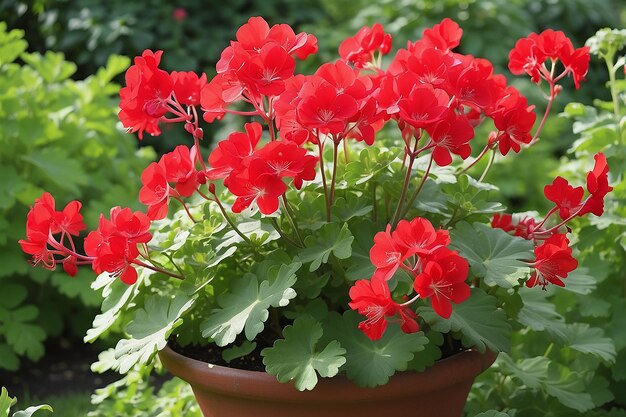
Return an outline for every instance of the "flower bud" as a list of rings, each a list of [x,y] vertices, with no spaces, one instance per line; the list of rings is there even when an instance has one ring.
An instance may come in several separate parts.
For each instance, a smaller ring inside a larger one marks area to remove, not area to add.
[[[210,183],[208,186],[209,192],[214,195],[215,195],[216,191],[216,187],[215,187],[214,183]]]

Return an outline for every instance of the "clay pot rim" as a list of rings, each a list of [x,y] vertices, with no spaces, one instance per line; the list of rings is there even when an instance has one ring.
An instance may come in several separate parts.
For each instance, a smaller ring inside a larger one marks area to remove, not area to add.
[[[165,368],[178,377],[188,382],[194,390],[209,391],[231,396],[235,390],[237,396],[257,399],[306,403],[320,401],[328,402],[329,396],[339,402],[366,401],[371,400],[372,389],[360,387],[342,375],[331,378],[320,378],[314,390],[299,392],[292,383],[279,383],[275,376],[259,371],[250,371],[210,364],[181,355],[167,346],[158,353]],[[386,385],[376,386],[377,398],[398,398],[406,396],[415,396],[417,392],[427,393],[443,389],[471,380],[491,366],[498,354],[490,351],[483,353],[473,350],[465,350],[445,359],[437,361],[435,365],[422,372],[398,372],[391,377]]]

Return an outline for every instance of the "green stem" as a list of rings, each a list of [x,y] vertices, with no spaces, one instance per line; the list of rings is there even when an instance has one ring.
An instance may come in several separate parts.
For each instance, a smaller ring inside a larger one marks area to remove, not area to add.
[[[134,260],[132,263],[139,266],[149,269],[150,269],[156,272],[162,273],[169,276],[180,280],[184,280],[186,278],[182,275],[180,275],[162,268],[151,265],[138,260]]]
[[[224,218],[235,232],[245,241],[250,244],[252,243],[249,238],[242,233],[232,221],[229,217],[226,211],[216,194],[213,194],[216,202]]]
[[[401,193],[396,209],[392,218],[392,227],[394,227],[399,219],[400,213],[402,209],[405,197],[407,193],[411,175],[413,163],[414,163],[415,157],[409,154],[409,164],[408,164]]]
[[[418,187],[410,198],[409,197],[408,203],[403,211],[402,216],[405,216],[413,205],[419,194],[423,188],[428,177],[432,166],[433,160],[433,156],[432,153],[430,158],[428,166],[426,170]]]
[[[483,182],[483,181],[494,162],[495,161],[496,151],[495,149],[492,149],[492,152],[489,160],[482,174],[479,179],[479,182]]]
[[[303,246],[297,243],[284,233],[278,224],[277,220],[275,218],[271,217],[269,219],[271,224],[278,233],[284,239],[290,244],[295,247],[299,248],[303,248]]]
[[[285,212],[286,216],[289,221],[300,244],[304,245],[303,240],[299,232],[299,230],[298,225],[292,212],[287,198],[285,194],[284,193],[281,197],[285,208]]]
[[[370,182],[370,187],[372,204],[373,208],[372,209],[372,216],[371,218],[373,223],[375,224],[377,220],[377,210],[376,189],[376,183],[374,182]]]
[[[331,219],[330,204],[328,192],[328,187],[326,182],[325,169],[323,158],[323,146],[320,139],[318,134],[317,141],[318,139],[319,161],[320,169],[323,186],[326,206],[326,219],[329,223]]]
[[[336,177],[338,161],[338,150],[339,144],[333,139],[333,162],[331,182],[330,191],[330,201],[331,207],[334,202],[335,193]]]
[[[533,144],[539,139],[539,135],[542,130],[544,126],[550,111],[553,103],[556,96],[556,90],[554,82],[550,82],[550,94],[546,108],[542,119],[529,144]]]

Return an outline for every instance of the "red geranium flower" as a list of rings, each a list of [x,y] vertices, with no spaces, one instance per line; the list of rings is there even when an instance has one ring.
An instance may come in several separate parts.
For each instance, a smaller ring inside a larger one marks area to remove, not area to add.
[[[565,285],[562,279],[566,278],[568,273],[576,269],[578,265],[577,260],[572,257],[572,251],[569,247],[569,242],[567,238],[564,234],[554,234],[541,245],[535,248],[536,261],[533,264],[535,270],[526,284],[529,287],[533,287],[539,284],[545,289],[546,285],[550,283],[563,287]]]
[[[195,106],[200,104],[200,100],[201,92],[205,85],[207,85],[207,79],[206,74],[203,74],[199,77],[196,73],[191,71],[187,72],[178,72],[174,71],[170,74],[173,81],[173,91],[178,102],[182,104]]]
[[[583,187],[572,187],[567,180],[559,176],[557,176],[551,185],[546,185],[544,188],[544,194],[548,200],[554,202],[559,209],[559,215],[564,220],[568,218],[581,207],[580,206],[584,192]]]
[[[437,314],[446,319],[450,317],[452,310],[451,302],[458,304],[467,299],[470,295],[470,286],[464,281],[468,278],[469,266],[466,260],[457,253],[446,248],[440,248],[428,260],[421,274],[416,277],[414,281],[414,289],[421,298],[431,298],[432,307]]]
[[[345,39],[339,46],[339,56],[346,61],[354,63],[356,68],[365,68],[372,60],[375,52],[379,51],[381,55],[385,55],[391,51],[392,38],[390,34],[385,33],[382,25],[376,23],[371,28],[366,26],[362,27],[355,36]]]
[[[126,86],[120,90],[120,108],[119,117],[123,125],[132,132],[139,131],[139,138],[142,139],[144,130],[152,135],[159,135],[161,131],[158,125],[159,119],[166,114],[168,110],[166,102],[173,90],[173,81],[171,76],[165,71],[159,68],[162,51],[153,52],[145,49],[141,57],[136,57],[134,64],[126,71]]]
[[[430,255],[439,248],[446,246],[450,243],[449,234],[447,230],[435,230],[430,221],[424,218],[418,217],[411,221],[401,220],[393,233],[393,241],[400,245],[401,247],[406,248],[406,258],[416,254],[421,257]]]
[[[207,171],[207,178],[213,180],[227,177],[235,170],[240,170],[245,159],[250,157],[254,152],[262,134],[262,126],[258,123],[254,122],[245,124],[246,133],[238,132],[231,133],[226,140],[219,142],[208,158],[208,162],[214,168]]]
[[[398,105],[400,112],[400,118],[416,128],[428,128],[446,118],[450,110],[448,106],[449,96],[442,90],[438,89],[434,89],[428,85],[414,87],[408,98],[401,99]]]
[[[587,191],[591,194],[580,214],[592,213],[597,216],[603,215],[604,207],[604,198],[614,188],[608,185],[608,176],[609,168],[604,154],[600,152],[594,156],[595,161],[593,170],[588,173],[586,183]]]
[[[194,193],[198,185],[197,178],[197,172],[195,168],[195,164],[197,151],[195,147],[190,150],[186,145],[179,145],[171,152],[164,154],[161,158],[158,164],[162,167],[165,174],[166,179],[168,183],[175,183],[175,189],[177,194],[183,197],[189,197]]]
[[[377,340],[381,338],[387,326],[387,317],[391,317],[399,315],[402,330],[406,333],[411,333],[419,331],[419,327],[416,321],[416,314],[406,306],[402,306],[393,301],[387,283],[383,278],[374,276],[371,280],[358,280],[350,290],[349,295],[352,301],[349,304],[350,308],[357,311],[366,317],[366,320],[360,323],[358,327],[372,340]]]
[[[370,250],[370,259],[372,263],[376,268],[375,277],[381,277],[388,280],[392,277],[402,262],[410,256],[407,247],[398,244],[397,240],[392,237],[391,230],[391,225],[388,225],[384,232],[378,232],[374,238],[374,244]]]
[[[433,151],[433,157],[435,162],[440,166],[448,166],[452,161],[451,153],[459,155],[466,160],[471,154],[471,149],[469,142],[474,136],[474,130],[465,117],[456,115],[450,112],[448,118],[441,121],[428,131],[431,133],[431,138],[435,144]]]
[[[492,218],[491,223],[491,227],[501,229],[505,231],[505,232],[509,232],[515,230],[513,223],[512,225],[513,218],[511,214],[502,214],[496,213]]]
[[[153,162],[142,172],[141,179],[143,186],[140,190],[139,195],[140,202],[148,206],[147,215],[152,220],[160,220],[167,216],[170,190],[165,171],[162,166],[157,163]]]

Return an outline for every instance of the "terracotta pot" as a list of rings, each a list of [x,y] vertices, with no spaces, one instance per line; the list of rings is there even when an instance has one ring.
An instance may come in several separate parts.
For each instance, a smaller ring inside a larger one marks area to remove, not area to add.
[[[496,354],[489,352],[482,354],[475,351],[465,351],[440,361],[434,366],[421,373],[405,372],[395,374],[386,385],[373,388],[360,388],[343,376],[331,378],[321,378],[313,391],[300,392],[291,384],[280,384],[274,376],[261,372],[234,369],[209,364],[183,356],[167,347],[158,353],[166,370],[190,384],[205,417],[379,417],[387,415],[430,417],[460,417],[474,378],[488,368],[495,360]]]

